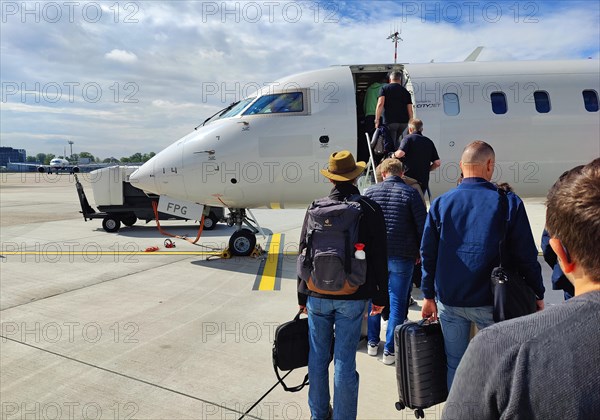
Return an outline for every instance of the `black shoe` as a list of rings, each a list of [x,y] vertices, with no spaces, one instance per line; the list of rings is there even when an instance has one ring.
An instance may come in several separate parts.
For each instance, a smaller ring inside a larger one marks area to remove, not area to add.
[[[412,295],[409,300],[409,305],[407,306],[412,306],[416,304],[416,302],[412,297]]]

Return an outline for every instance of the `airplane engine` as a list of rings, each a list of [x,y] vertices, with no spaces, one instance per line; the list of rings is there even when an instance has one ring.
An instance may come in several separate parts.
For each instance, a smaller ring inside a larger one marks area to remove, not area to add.
[[[80,168],[76,166],[74,168],[73,166],[72,173],[78,173],[80,172]]]
[[[44,173],[46,170],[47,169],[43,166],[38,166],[37,168],[37,172],[42,173]]]

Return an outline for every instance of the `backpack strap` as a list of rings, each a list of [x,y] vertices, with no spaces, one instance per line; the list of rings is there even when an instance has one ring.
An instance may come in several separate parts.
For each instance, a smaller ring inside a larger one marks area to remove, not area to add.
[[[345,245],[345,254],[344,269],[346,274],[349,275],[351,272],[351,259],[352,251],[351,249],[352,245],[350,242],[350,235],[347,229],[344,231]]]
[[[312,268],[313,264],[313,253],[312,246],[313,230],[311,230],[307,232],[306,237],[306,251],[304,263],[304,266]]]
[[[350,201],[360,203],[358,204],[362,204],[362,196],[359,194],[353,194],[346,198],[346,201]]]
[[[350,242],[350,236],[348,231],[344,231],[345,239],[346,247],[345,245],[346,252],[344,266],[346,274],[350,275],[351,271],[351,261],[353,246]],[[365,203],[360,194],[352,194],[344,201],[349,202],[354,202],[358,203],[361,207],[361,212],[363,203]],[[359,225],[362,217],[362,214],[361,214],[358,221]]]

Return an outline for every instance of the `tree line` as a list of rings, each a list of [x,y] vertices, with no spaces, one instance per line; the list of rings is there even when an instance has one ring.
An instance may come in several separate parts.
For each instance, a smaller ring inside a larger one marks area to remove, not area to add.
[[[34,156],[27,156],[26,162],[31,163],[38,163],[46,165],[49,165],[50,161],[56,157],[69,160],[71,162],[75,163],[82,159],[89,159],[89,162],[94,163],[143,163],[155,156],[155,152],[145,153],[143,154],[138,152],[128,157],[122,157],[119,159],[113,158],[115,157],[106,158],[102,160],[98,157],[93,156],[90,152],[82,152],[81,153],[73,155],[69,157],[61,156],[57,156],[53,154],[39,153]]]

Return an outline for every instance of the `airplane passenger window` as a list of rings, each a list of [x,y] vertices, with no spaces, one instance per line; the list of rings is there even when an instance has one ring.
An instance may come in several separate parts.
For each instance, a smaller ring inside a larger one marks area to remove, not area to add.
[[[507,111],[507,106],[506,97],[503,92],[493,92],[490,97],[492,105],[492,109],[495,114],[505,114]]]
[[[547,92],[543,91],[535,91],[534,93],[534,97],[536,109],[539,113],[546,113],[550,112],[550,105],[549,96]]]
[[[460,113],[460,109],[459,98],[457,94],[453,93],[447,93],[443,95],[443,101],[444,111],[446,115],[451,116],[455,116]]]
[[[582,92],[583,96],[585,109],[589,112],[598,112],[599,108],[599,106],[598,93],[594,90],[585,90]]]
[[[294,92],[292,93],[286,93],[265,95],[256,100],[244,114],[245,115],[267,114],[276,113],[283,113],[302,112],[304,111],[303,98],[302,92]]]

